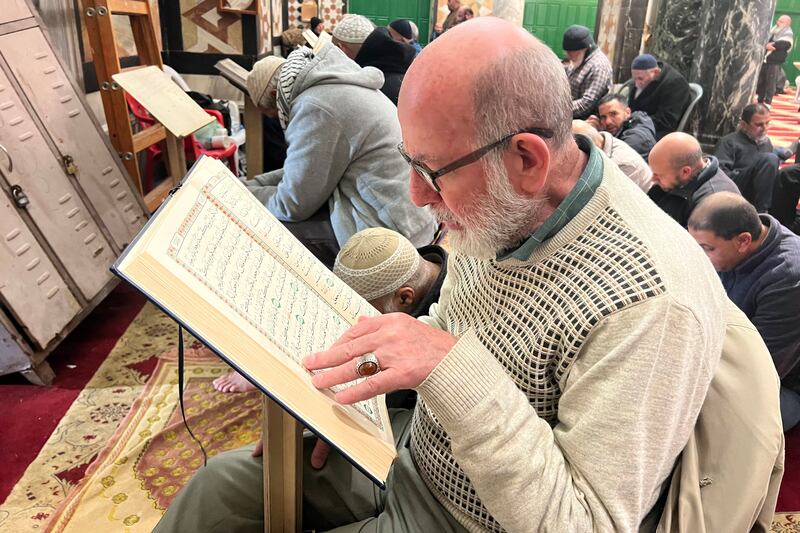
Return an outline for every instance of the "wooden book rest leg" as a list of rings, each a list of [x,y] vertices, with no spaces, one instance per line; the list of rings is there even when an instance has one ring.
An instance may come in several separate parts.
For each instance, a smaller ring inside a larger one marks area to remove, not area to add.
[[[183,177],[187,172],[187,166],[185,154],[183,138],[179,138],[166,129],[166,136],[165,141],[167,150],[169,171],[172,184],[171,188],[178,185]]]
[[[264,395],[263,420],[263,452],[265,533],[300,533],[302,524],[302,427],[276,403],[268,397]]]
[[[248,95],[245,95],[245,110],[244,117],[246,136],[247,179],[252,179],[256,176],[263,173],[263,138],[262,115],[259,109],[253,102]]]

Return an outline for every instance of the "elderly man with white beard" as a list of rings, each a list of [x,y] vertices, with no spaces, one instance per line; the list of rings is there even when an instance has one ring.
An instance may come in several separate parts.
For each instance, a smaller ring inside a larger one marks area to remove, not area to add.
[[[409,68],[400,92],[398,110],[404,143],[398,148],[409,163],[411,201],[430,208],[448,228],[452,253],[439,301],[419,320],[398,312],[360,320],[329,349],[304,358],[308,370],[326,369],[311,378],[319,389],[355,380],[364,357],[377,361],[377,373],[335,394],[338,402],[350,403],[399,389],[416,389],[419,401],[413,411],[396,412],[392,420],[398,454],[383,492],[336,454],[319,471],[304,463],[304,529],[344,532],[587,531],[653,531],[662,514],[660,496],[668,490],[673,469],[694,428],[720,358],[726,326],[726,297],[715,271],[691,236],[658,208],[585,137],[571,135],[571,93],[561,64],[549,49],[523,29],[489,16],[451,29],[427,47]],[[219,455],[182,491],[156,531],[257,531],[264,521],[260,463],[243,451]],[[313,439],[305,443],[307,461]]]

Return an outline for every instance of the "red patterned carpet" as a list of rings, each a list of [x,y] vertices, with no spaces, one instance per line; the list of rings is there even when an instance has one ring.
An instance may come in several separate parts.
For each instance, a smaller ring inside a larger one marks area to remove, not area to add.
[[[781,95],[776,95],[771,106],[771,121],[768,134],[774,146],[787,146],[800,137],[800,114],[798,110],[800,103],[794,101],[794,92]],[[787,163],[795,163],[795,157],[788,159]]]
[[[0,377],[0,397],[2,401],[2,430],[0,434],[0,502],[4,501],[27,467],[32,462],[59,422],[114,346],[144,304],[144,298],[127,285],[122,283],[59,346],[47,359],[55,371],[56,377],[52,387],[46,388],[31,385],[19,374]]]

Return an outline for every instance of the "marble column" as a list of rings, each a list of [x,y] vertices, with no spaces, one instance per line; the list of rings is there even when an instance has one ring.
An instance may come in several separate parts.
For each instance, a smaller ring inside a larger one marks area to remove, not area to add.
[[[624,82],[630,78],[630,65],[633,59],[639,53],[648,5],[648,0],[605,0],[600,5],[600,11],[598,15],[598,22],[597,41],[599,46],[608,57],[612,65],[614,82],[619,83]]]
[[[660,3],[648,51],[679,70],[685,77],[689,74],[699,35],[699,26],[700,12],[705,0],[668,0]],[[723,14],[719,14],[721,19]]]
[[[691,82],[699,83],[703,87],[704,95],[692,116],[688,130],[697,136],[706,148],[713,147],[721,136],[734,130],[742,109],[753,97],[764,48],[775,7],[775,0],[668,0],[661,3],[647,51],[676,68]]]
[[[493,16],[507,20],[517,25],[521,26],[523,22],[523,17],[525,4],[524,0],[494,0]]]
[[[716,144],[720,137],[734,130],[744,107],[752,101],[775,7],[775,0],[705,0],[701,15],[699,35],[689,79],[702,85],[705,93],[691,120],[691,125],[701,142],[707,145]]]

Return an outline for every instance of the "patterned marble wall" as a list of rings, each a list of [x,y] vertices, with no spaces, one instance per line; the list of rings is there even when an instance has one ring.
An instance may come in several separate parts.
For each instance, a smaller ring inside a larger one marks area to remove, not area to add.
[[[184,51],[189,52],[239,54],[243,54],[241,15],[233,13],[222,12],[217,9],[219,4],[218,0],[180,0],[181,21]]]
[[[323,20],[325,30],[331,32],[336,24],[346,12],[346,0],[318,0],[318,17]],[[296,27],[300,26],[307,27],[307,23],[301,21],[301,10],[302,0],[288,0],[288,27]]]

